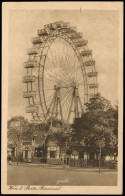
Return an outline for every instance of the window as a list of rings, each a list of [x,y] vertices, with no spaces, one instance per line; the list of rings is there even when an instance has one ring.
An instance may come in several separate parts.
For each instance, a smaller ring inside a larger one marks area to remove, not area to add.
[[[72,151],[71,153],[71,150],[67,150],[66,153],[67,155],[71,155]]]
[[[33,156],[38,157],[42,157],[43,155],[43,153],[42,148],[35,148],[35,155]]]
[[[56,156],[56,151],[50,151],[50,158],[55,158]]]
[[[84,153],[83,152],[79,152],[79,159],[83,158],[84,157]]]
[[[90,153],[90,160],[94,160],[94,153]]]
[[[28,150],[25,150],[25,158],[28,158]]]

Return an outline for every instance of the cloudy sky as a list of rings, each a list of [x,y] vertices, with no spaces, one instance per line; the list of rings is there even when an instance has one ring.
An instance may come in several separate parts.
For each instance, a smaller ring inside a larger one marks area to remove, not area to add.
[[[118,97],[118,48],[118,42],[119,38],[118,34],[119,28],[119,19],[118,11],[53,11],[31,10],[11,10],[9,13],[9,53],[8,88],[8,118],[15,115],[22,115],[30,119],[30,114],[25,114],[26,99],[23,98],[23,91],[25,91],[25,84],[22,83],[22,78],[25,74],[25,70],[23,67],[23,63],[27,60],[26,49],[31,47],[31,38],[37,35],[37,30],[42,29],[45,24],[51,23],[57,21],[61,21],[70,22],[71,26],[77,26],[78,32],[83,32],[83,36],[88,42],[88,46],[93,52],[93,58],[96,62],[96,69],[98,73],[99,92],[105,97],[110,100],[113,105],[117,103]]]

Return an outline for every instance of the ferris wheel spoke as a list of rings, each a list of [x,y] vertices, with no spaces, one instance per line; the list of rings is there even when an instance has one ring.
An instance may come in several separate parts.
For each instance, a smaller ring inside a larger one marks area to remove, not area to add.
[[[64,106],[66,99],[71,95],[72,91],[72,89],[70,89],[68,93],[62,98],[63,101],[62,106]]]
[[[48,70],[46,70],[48,69],[44,70],[44,75],[45,77],[50,79],[51,80],[50,78],[53,78],[51,79],[57,81],[58,79],[59,78],[55,75],[51,75],[53,74]]]
[[[72,80],[71,74],[72,70],[70,66],[70,69],[68,69],[69,65],[71,65],[71,63],[68,59],[68,56],[71,54],[67,54],[65,53],[66,51],[65,49],[62,57],[63,67],[64,74],[65,72],[70,79],[71,82]],[[70,55],[70,57],[71,57],[71,56]],[[70,74],[70,75],[69,76],[69,74]]]
[[[77,84],[85,82],[83,80],[83,76],[81,75],[80,74],[79,78],[76,78],[76,82]]]
[[[57,75],[57,66],[56,62],[53,62],[55,61],[51,58],[50,60],[50,57],[47,57],[47,59],[51,62],[51,66],[52,65],[54,69],[53,69],[56,75]],[[51,53],[51,52],[50,51],[50,53]]]
[[[72,83],[72,79],[70,75],[69,76],[69,72],[71,75],[71,72],[67,69],[68,65],[69,64],[64,63],[63,66],[64,64],[62,71],[63,75],[68,77],[69,78],[68,82],[71,83]],[[64,60],[63,59],[63,61],[64,61]]]
[[[46,76],[44,74],[44,80],[46,78],[48,82],[52,83],[54,80],[56,83],[56,79],[52,77],[50,77],[47,73]],[[41,77],[41,79],[42,79],[42,78]],[[42,82],[42,81],[41,80],[41,82]]]
[[[50,81],[51,83],[52,85],[53,83],[53,86],[59,82],[57,81],[59,81],[57,77],[48,75],[47,73],[46,75],[46,79]],[[68,82],[66,80],[61,78],[64,83]],[[48,78],[51,77],[53,79]],[[54,81],[55,81],[55,82],[54,83]]]
[[[48,65],[52,65],[53,66],[52,71],[53,69],[55,76],[57,74],[56,71],[56,65],[54,61],[47,56],[48,61],[49,59],[50,64]],[[46,66],[49,70],[49,67],[47,66],[48,64]],[[50,68],[51,68],[51,67],[50,66]]]
[[[68,43],[64,44],[66,45],[62,44],[62,50],[60,50],[60,55],[59,56],[61,57],[61,61],[63,64],[64,66],[66,63],[66,62],[64,58],[66,53],[67,57],[68,55],[67,51],[68,53],[67,46],[66,44]]]
[[[54,90],[51,94],[53,95],[50,95],[46,96],[46,101],[47,101],[53,97],[54,95],[53,96],[54,92]]]
[[[63,105],[62,103],[63,107],[64,105],[67,100],[67,104],[65,105],[67,105],[72,95],[72,90],[70,90],[68,94],[67,93],[67,97],[66,95],[63,101]]]
[[[69,67],[66,65],[70,65],[69,59],[67,57],[71,55],[71,51],[69,55],[69,53],[67,47],[67,45],[63,50],[62,59],[64,66],[66,66],[67,69]],[[70,71],[72,70],[67,70]]]
[[[68,45],[66,45],[66,49],[67,48],[65,51],[65,56],[68,63],[69,64],[75,63],[76,58],[77,57],[73,55],[75,54],[71,47],[70,46],[70,50],[68,50]],[[69,54],[68,56],[66,51],[68,51],[68,55]]]
[[[54,70],[56,75],[58,75],[57,71],[57,68],[55,72],[55,69]],[[53,62],[52,62],[53,61],[48,58],[49,59],[52,63],[54,65],[56,64]],[[59,73],[60,71],[61,70],[58,71]],[[63,80],[65,80],[64,77]],[[53,67],[55,68],[55,66]],[[54,72],[53,71],[53,73],[54,73]]]
[[[55,95],[54,93],[52,100],[49,105],[49,106],[47,110],[47,116],[49,113],[51,108],[54,101],[54,97]]]
[[[64,73],[60,71],[60,80],[61,80],[65,83],[67,84],[68,82],[69,84],[69,80],[67,80],[67,76],[66,78]]]
[[[69,55],[70,59],[73,59],[72,63],[68,58],[68,55],[65,54],[65,58],[67,62],[67,65],[71,65],[76,63],[76,61],[75,63],[76,59]],[[76,74],[76,72],[73,71],[72,66],[69,71],[67,68],[69,66],[66,66],[67,72],[71,71],[70,72],[73,76],[75,72]]]
[[[53,87],[55,83],[56,85],[57,80],[51,78],[51,79],[47,77],[44,77],[45,82],[44,82],[46,87],[46,84],[48,87],[47,83],[51,85],[52,86],[53,84]]]
[[[68,92],[63,92],[60,97],[61,99],[61,103],[63,104],[65,98],[66,101],[66,97],[68,97],[72,89],[69,89]]]
[[[76,62],[75,57],[75,53],[74,51],[73,56],[74,61],[73,64],[72,69],[74,74],[76,74],[76,72],[75,65],[76,64],[75,60]]]
[[[65,82],[67,83],[66,79],[67,78],[62,76],[62,75],[60,75],[60,79],[61,79]],[[54,75],[57,74],[52,71],[52,72]],[[49,68],[48,70],[50,71]]]
[[[62,39],[59,39],[60,43],[61,44],[55,44],[55,53],[57,57],[60,57],[64,54],[61,52],[64,52],[64,47],[66,46],[62,43],[61,45]]]
[[[63,63],[64,66],[63,67],[64,74],[65,72],[70,79],[70,81],[72,81],[72,77],[68,74],[71,74],[72,70],[70,69],[69,71],[68,67],[70,64],[67,59],[65,54],[65,57],[62,57],[62,61],[66,63]]]
[[[74,70],[76,81],[77,79],[77,68],[78,70],[77,62],[74,61]],[[74,54],[75,56],[75,53]],[[77,60],[78,60],[78,59],[77,58]]]
[[[45,73],[44,75],[48,80],[52,81],[55,80],[53,81],[58,81],[58,77],[54,75],[54,76],[49,74],[52,74],[49,72],[47,72],[45,76]]]
[[[54,91],[54,88],[50,89],[47,89],[46,87],[45,91]]]
[[[73,63],[75,77],[76,83],[77,81],[82,75],[81,70],[78,69],[81,69],[79,62],[78,64],[78,59],[74,58],[75,60],[74,61],[74,65]],[[75,53],[74,54],[76,57]]]
[[[54,60],[55,58],[57,63],[57,65],[58,63],[62,70],[64,68],[62,67],[66,64],[65,63],[64,61],[62,65],[62,61],[61,57],[56,55],[55,56],[52,54]],[[69,73],[68,75],[69,79],[70,79]],[[56,58],[54,57],[56,56]],[[61,63],[61,67],[60,65]],[[67,73],[68,73],[68,72],[67,71]]]
[[[52,47],[50,51],[51,56],[53,63],[55,60],[56,67],[57,69],[57,64],[58,66],[60,62],[59,55],[57,52],[59,50],[56,49],[55,51]]]
[[[54,99],[52,98],[48,100],[46,98],[46,101],[42,103],[53,101],[52,100]]]
[[[55,59],[56,67],[55,65],[56,68],[56,72],[58,69],[58,76],[61,72],[61,71],[60,68],[61,68],[62,70],[62,63],[60,58],[55,55],[56,57],[57,58],[53,58],[53,63]],[[60,67],[59,69],[58,67],[59,67]],[[57,66],[57,65],[58,65],[59,66]]]
[[[61,98],[61,104],[63,112],[64,113],[66,109],[68,101],[66,103],[66,99],[67,101],[69,96],[70,98],[71,92],[70,90],[70,92],[66,94],[66,95]],[[64,104],[65,104],[65,105],[64,106]]]
[[[67,70],[71,72],[72,72],[72,71],[71,67],[75,60],[75,58],[73,58],[73,53],[72,55],[73,52],[70,48],[70,53],[69,51],[67,56],[68,47],[66,45],[66,50],[64,51],[65,59],[64,60],[68,63],[66,64],[71,66],[66,67],[71,69],[69,70]]]
[[[71,72],[67,69],[68,65],[69,64],[65,64],[67,63],[65,59],[63,59],[65,57],[62,57],[62,58],[61,62],[62,60],[62,66],[63,64],[62,69],[62,73],[64,76],[65,78],[67,75],[68,79],[68,83],[71,83],[72,81],[72,79],[69,73]]]
[[[67,116],[70,104],[72,96],[72,95],[71,91],[68,96],[67,96],[65,100],[66,102],[65,106],[63,110],[63,114],[64,113],[66,114],[64,115],[66,119],[67,117]],[[62,103],[62,109],[63,107],[64,103],[63,105]]]
[[[73,103],[73,97],[72,95],[69,99],[69,101],[67,101],[67,107],[66,112],[67,120],[69,120],[70,116]]]
[[[68,72],[68,69],[66,68],[66,65],[64,65],[63,69],[62,69],[62,73],[64,77],[67,78],[67,83],[71,84],[72,83],[72,79],[71,76],[69,75],[70,72]],[[68,77],[68,78],[67,77]]]

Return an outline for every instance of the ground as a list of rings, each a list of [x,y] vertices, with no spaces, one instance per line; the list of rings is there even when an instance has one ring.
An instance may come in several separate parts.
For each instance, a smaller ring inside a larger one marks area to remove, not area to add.
[[[63,185],[68,186],[96,186],[116,186],[117,184],[117,172],[113,170],[105,170],[103,169],[100,174],[98,170],[99,169],[91,168],[63,168],[62,166],[42,165],[18,164],[20,165],[16,166],[16,164],[12,164],[14,165],[8,165],[7,182],[8,185],[57,185],[57,184],[61,186]]]

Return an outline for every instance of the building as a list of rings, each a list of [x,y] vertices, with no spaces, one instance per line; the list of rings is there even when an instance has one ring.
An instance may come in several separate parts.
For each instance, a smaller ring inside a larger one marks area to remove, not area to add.
[[[51,132],[48,133],[46,130],[37,130],[33,132],[32,140],[24,140],[20,142],[18,148],[11,143],[9,143],[8,148],[8,154],[10,154],[12,158],[12,161],[16,161],[17,157],[17,153],[18,155],[18,160],[23,162],[36,163],[60,164],[62,164],[66,163],[71,165],[72,166],[76,166],[80,167],[81,166],[86,167],[87,165],[90,166],[94,166],[98,167],[99,159],[99,152],[91,153],[91,150],[85,144],[83,140],[80,145],[76,148],[78,149],[73,148],[71,149],[72,143],[64,144],[63,148],[61,148],[57,145],[56,141],[54,141],[49,137],[53,132],[57,132],[59,128],[57,127],[52,127]],[[115,158],[114,156],[106,156],[104,161],[109,162],[115,160],[117,160],[117,156],[115,154]]]

